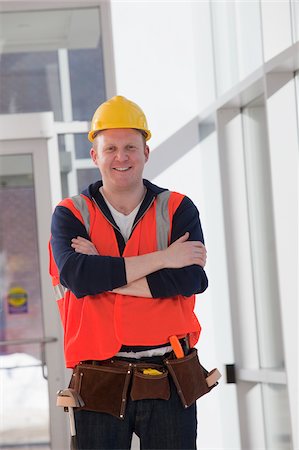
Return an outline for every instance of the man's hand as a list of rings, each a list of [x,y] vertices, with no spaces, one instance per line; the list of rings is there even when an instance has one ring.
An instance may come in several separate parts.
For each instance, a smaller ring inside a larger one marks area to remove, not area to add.
[[[204,267],[206,263],[207,255],[206,249],[202,242],[198,241],[187,241],[189,234],[187,231],[185,234],[170,245],[167,249],[163,251],[163,263],[165,268],[180,268],[191,265],[195,264]]]
[[[73,247],[76,252],[79,253],[87,255],[99,255],[99,254],[96,248],[92,242],[82,237],[78,236],[77,238],[73,238],[71,242],[71,247]]]

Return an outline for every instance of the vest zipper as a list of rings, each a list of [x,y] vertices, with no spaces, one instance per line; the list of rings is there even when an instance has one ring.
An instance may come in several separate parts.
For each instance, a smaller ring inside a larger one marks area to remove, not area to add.
[[[94,198],[93,196],[92,199],[98,209],[108,222],[113,228],[120,232],[120,231],[119,227],[114,225],[108,218],[101,209]]]
[[[134,229],[140,221],[144,216],[148,210],[149,210],[153,203],[156,197],[153,197],[153,198],[150,203],[146,209],[140,217],[137,222],[133,224],[131,232],[129,238],[129,240],[131,236]]]
[[[148,206],[140,217],[137,222],[133,224],[131,232],[129,238],[129,240],[131,236],[134,229],[150,208],[152,205],[156,197],[153,197],[153,198]],[[111,222],[101,209],[94,198],[93,196],[92,199],[98,209],[112,227],[120,232],[120,229]]]

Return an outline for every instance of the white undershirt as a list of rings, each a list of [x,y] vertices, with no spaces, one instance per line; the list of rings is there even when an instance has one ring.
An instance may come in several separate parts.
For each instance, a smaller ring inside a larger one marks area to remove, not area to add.
[[[102,187],[101,189],[100,187],[100,191],[108,207],[115,222],[118,226],[125,241],[126,242],[127,242],[130,236],[135,218],[143,200],[143,198],[141,201],[132,212],[127,215],[124,214],[116,210],[109,202],[103,193]]]

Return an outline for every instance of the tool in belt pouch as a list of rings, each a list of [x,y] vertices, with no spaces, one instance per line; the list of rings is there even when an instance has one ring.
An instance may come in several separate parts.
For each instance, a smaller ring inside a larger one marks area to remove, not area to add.
[[[130,395],[132,400],[155,399],[161,399],[168,400],[170,397],[170,389],[168,377],[168,370],[164,367],[160,365],[150,364],[146,363],[144,364],[138,363],[140,364],[134,364],[134,371],[132,384],[131,391]]]
[[[206,371],[201,365],[198,358],[197,351],[194,347],[187,356],[177,359],[168,358],[165,362],[176,386],[179,395],[183,404],[186,408],[196,401],[199,398],[210,391],[214,387],[218,384],[218,380],[221,376],[217,368],[210,372]]]
[[[174,352],[171,356],[164,361],[172,377],[184,407],[187,408],[199,398],[208,392],[218,384],[218,381],[221,375],[218,369],[214,369],[209,373],[200,363],[198,358],[197,349],[193,348],[190,350],[187,356],[183,356],[184,354],[176,337],[171,337],[175,340],[170,339]]]

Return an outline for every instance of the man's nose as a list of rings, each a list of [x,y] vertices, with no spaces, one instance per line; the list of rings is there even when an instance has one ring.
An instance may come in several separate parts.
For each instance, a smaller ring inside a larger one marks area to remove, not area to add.
[[[124,161],[128,159],[128,151],[127,153],[126,149],[118,149],[116,153],[116,159],[120,161]]]

